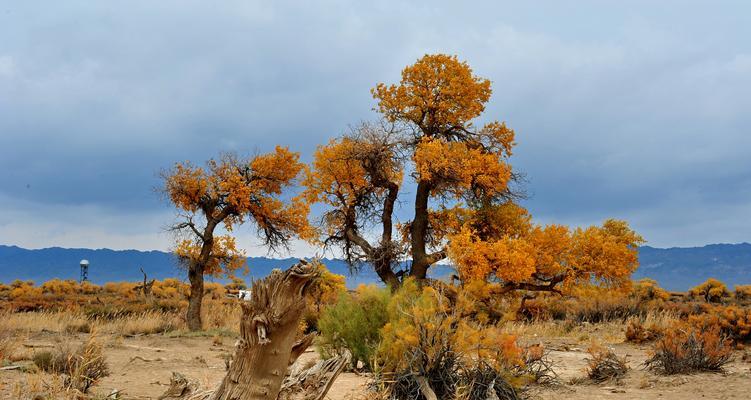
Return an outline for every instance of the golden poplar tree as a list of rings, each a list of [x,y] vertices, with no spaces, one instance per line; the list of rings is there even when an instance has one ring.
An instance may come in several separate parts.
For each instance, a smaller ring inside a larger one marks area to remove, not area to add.
[[[222,227],[228,232],[247,221],[254,223],[258,235],[270,249],[275,250],[286,246],[293,237],[311,238],[312,232],[307,220],[309,207],[304,198],[298,197],[285,202],[284,191],[296,183],[305,168],[304,164],[299,161],[299,155],[283,147],[277,147],[274,152],[244,159],[233,155],[224,155],[218,160],[209,160],[204,168],[187,162],[179,163],[163,174],[164,193],[180,212],[179,221],[171,229],[182,234],[177,241],[175,252],[182,265],[186,267],[190,284],[190,293],[187,320],[190,330],[201,330],[201,305],[204,292],[204,275],[230,274],[246,264],[244,253],[237,249],[234,237],[228,234],[220,235],[215,234],[217,227]]]
[[[398,285],[400,272],[424,281],[431,265],[448,258],[456,265],[461,281],[483,280],[501,292],[516,290],[558,290],[559,285],[589,283],[593,280],[615,285],[625,282],[637,266],[637,246],[643,240],[622,221],[606,220],[602,226],[572,229],[559,225],[542,226],[534,223],[527,210],[517,204],[518,197],[513,188],[518,176],[509,163],[515,143],[515,132],[501,121],[492,121],[479,126],[474,121],[483,114],[491,95],[491,81],[475,75],[469,65],[453,56],[439,54],[425,56],[404,69],[398,84],[377,84],[372,93],[383,121],[379,124],[367,124],[319,148],[305,182],[308,201],[323,203],[328,208],[321,222],[324,243],[342,249],[351,265],[369,263],[384,282],[392,286]],[[395,221],[394,209],[400,198],[411,208],[411,221]],[[408,193],[402,193],[405,170],[414,182]],[[410,260],[407,271],[396,271],[400,260]]]

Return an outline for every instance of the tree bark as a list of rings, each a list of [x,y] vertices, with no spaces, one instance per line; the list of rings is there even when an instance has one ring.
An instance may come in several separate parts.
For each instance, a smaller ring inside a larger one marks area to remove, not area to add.
[[[190,291],[188,307],[186,316],[186,320],[189,330],[194,331],[198,331],[202,329],[201,310],[204,291],[204,279],[203,268],[192,262],[188,270],[188,276],[190,284]]]
[[[216,226],[222,219],[210,219],[207,224],[201,237],[202,242],[201,251],[197,260],[191,261],[188,268],[188,276],[191,289],[189,297],[189,303],[186,318],[189,330],[194,331],[198,331],[202,330],[202,322],[201,311],[204,292],[204,273],[212,253],[214,241],[213,232]],[[225,218],[224,213],[219,218]]]
[[[296,342],[297,329],[305,307],[304,297],[310,284],[317,275],[317,267],[302,261],[284,272],[276,270],[269,276],[253,285],[251,302],[242,302],[243,314],[240,329],[241,336],[230,368],[211,400],[276,400],[288,368],[295,361],[291,359]]]
[[[393,291],[394,291],[400,287],[399,277],[393,272],[391,259],[388,260],[379,260],[374,263],[374,267],[375,271],[381,280]]]
[[[304,298],[312,281],[318,276],[317,266],[302,261],[284,272],[276,270],[268,277],[253,284],[251,302],[242,302],[243,316],[240,325],[241,337],[238,341],[236,351],[228,372],[216,390],[205,390],[195,381],[173,372],[170,386],[158,400],[320,400],[324,398],[336,378],[349,362],[348,355],[320,361],[308,369],[304,369],[300,363],[294,364],[298,357],[311,345],[315,335],[311,334],[295,341],[298,326],[305,306]]]
[[[428,204],[430,188],[429,184],[423,180],[418,183],[415,198],[415,214],[411,226],[411,242],[412,264],[409,275],[419,280],[426,280],[427,270],[430,266],[426,251],[426,237],[428,225]]]

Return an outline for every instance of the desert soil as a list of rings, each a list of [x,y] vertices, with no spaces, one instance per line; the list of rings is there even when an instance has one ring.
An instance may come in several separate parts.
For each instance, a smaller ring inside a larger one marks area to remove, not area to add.
[[[742,360],[743,352],[737,352],[735,359],[726,369],[725,373],[703,373],[690,375],[660,376],[644,370],[641,365],[647,357],[648,347],[625,344],[612,345],[616,353],[628,358],[631,369],[622,381],[602,384],[570,383],[572,379],[583,377],[587,357],[586,344],[552,340],[545,341],[561,384],[547,387],[533,387],[529,393],[531,398],[544,399],[743,399],[751,399],[751,362]],[[111,373],[97,384],[93,391],[105,395],[118,390],[124,399],[153,399],[163,393],[169,382],[172,371],[179,372],[210,388],[216,385],[225,373],[225,359],[232,353],[233,339],[224,338],[221,344],[209,338],[173,338],[161,336],[146,336],[132,338],[105,338],[105,350]],[[327,396],[332,400],[357,399],[365,393],[369,378],[364,374],[342,373]],[[0,371],[0,399],[14,399],[14,387],[20,384],[44,386],[45,380],[55,379],[41,374],[41,381],[31,382],[33,375],[16,370]],[[49,332],[28,337],[24,344],[28,351],[53,346],[60,340],[83,342],[85,336],[60,336]],[[308,360],[316,358],[317,354],[311,351],[302,356]]]

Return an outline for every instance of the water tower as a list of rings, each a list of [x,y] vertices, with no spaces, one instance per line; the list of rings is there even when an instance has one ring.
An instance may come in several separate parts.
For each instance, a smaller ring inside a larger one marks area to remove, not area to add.
[[[89,261],[85,259],[84,259],[80,261],[80,282],[83,283],[84,281],[88,281],[88,275]]]

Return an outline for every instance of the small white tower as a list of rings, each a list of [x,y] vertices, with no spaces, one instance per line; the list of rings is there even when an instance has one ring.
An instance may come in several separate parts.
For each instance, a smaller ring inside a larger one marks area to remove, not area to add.
[[[89,261],[85,259],[84,259],[80,261],[80,283],[83,283],[84,281],[88,281],[88,275]]]

